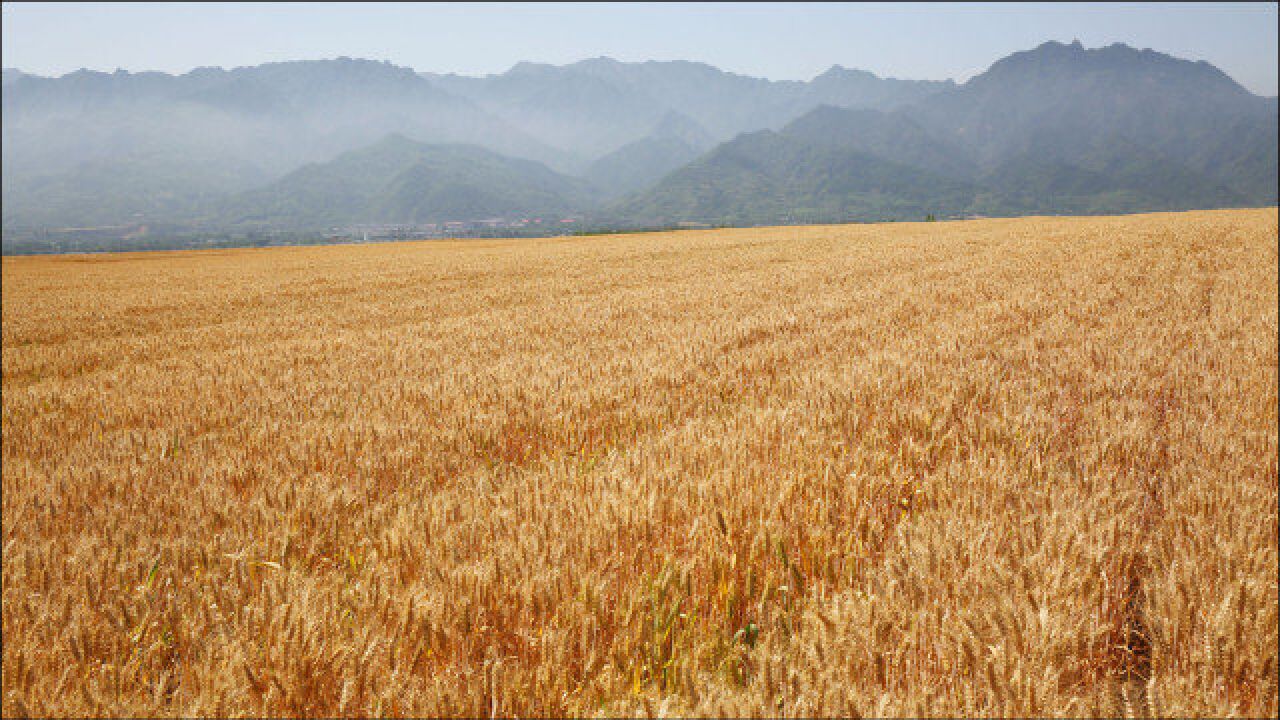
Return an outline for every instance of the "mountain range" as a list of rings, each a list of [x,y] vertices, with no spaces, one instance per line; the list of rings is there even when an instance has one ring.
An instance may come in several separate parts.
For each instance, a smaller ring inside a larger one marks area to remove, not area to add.
[[[127,226],[150,222],[206,227],[308,229],[362,223],[410,224],[575,213],[595,227],[639,227],[680,223],[751,224],[909,219],[938,215],[1112,212],[1275,204],[1277,200],[1277,99],[1253,95],[1212,65],[1118,44],[1100,48],[1049,42],[1002,59],[965,83],[899,80],[836,66],[807,82],[754,79],[690,61],[627,63],[600,57],[562,66],[521,63],[505,73],[481,77],[421,73],[386,63],[348,59],[277,63],[228,70],[204,67],[182,74],[77,71],[55,79],[3,70],[3,221],[6,237],[39,228]]]
[[[779,130],[738,136],[612,209],[620,221],[664,223],[686,221],[743,223],[822,222],[891,218],[929,213],[949,214],[1104,213],[1273,204],[1277,201],[1277,100],[1253,95],[1211,65],[1120,45],[1088,50],[1077,44],[1047,43],[1033,50],[1010,55],[964,84],[890,111],[817,108]]]
[[[742,132],[779,126],[822,104],[887,110],[955,85],[947,82],[882,79],[870,73],[835,66],[808,82],[767,80],[726,72],[705,64],[684,61],[629,63],[601,57],[561,66],[521,62],[504,74],[478,77],[423,73],[424,77],[442,89],[471,100],[489,112],[544,139],[577,159],[598,158],[650,134],[672,112],[714,141],[724,141]],[[580,169],[569,164],[565,170]]]
[[[373,224],[435,224],[464,219],[485,219],[495,216],[556,215],[591,205],[593,188],[584,180],[559,174],[534,161],[507,157],[475,145],[432,145],[419,143],[396,133],[371,146],[349,151],[326,163],[309,164],[268,185],[232,196],[219,206],[216,214],[233,225],[255,225],[318,230],[333,226]]]

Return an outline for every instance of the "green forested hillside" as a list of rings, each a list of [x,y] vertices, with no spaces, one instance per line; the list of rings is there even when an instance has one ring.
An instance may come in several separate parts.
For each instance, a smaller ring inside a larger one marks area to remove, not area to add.
[[[777,223],[829,222],[916,217],[929,213],[959,212],[969,205],[975,190],[970,184],[850,149],[806,142],[782,133],[763,131],[741,136],[666,177],[656,188],[621,202],[606,212],[606,216],[623,224],[665,224],[687,221],[742,225]]]
[[[661,214],[665,221],[714,223],[867,220],[937,214],[1109,213],[1274,204],[1277,200],[1276,101],[1252,95],[1214,67],[1117,45],[1088,51],[1076,44],[1049,43],[999,61],[989,71],[961,85],[889,112],[820,106],[777,132],[742,136],[656,184],[601,213],[622,224]]]
[[[243,193],[222,204],[217,213],[218,221],[232,225],[247,224],[294,228],[371,223],[425,223],[476,220],[497,216],[564,212],[588,206],[594,200],[585,182],[561,175],[536,162],[505,157],[476,146],[420,144],[395,134],[369,147],[345,153],[331,162],[306,166],[261,189]]]

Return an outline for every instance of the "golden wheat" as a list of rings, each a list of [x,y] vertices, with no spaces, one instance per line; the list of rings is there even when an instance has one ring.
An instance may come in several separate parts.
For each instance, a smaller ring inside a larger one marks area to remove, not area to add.
[[[590,238],[3,259],[3,709],[4,715],[1007,715],[1186,714],[1275,716],[1277,709],[1277,211],[1266,209],[1130,216],[698,231]]]

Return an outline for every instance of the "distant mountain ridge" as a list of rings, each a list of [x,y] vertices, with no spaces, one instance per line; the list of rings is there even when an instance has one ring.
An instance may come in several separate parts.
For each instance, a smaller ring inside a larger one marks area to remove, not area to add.
[[[218,207],[216,223],[228,226],[254,226],[322,229],[331,226],[384,223],[412,225],[456,221],[476,221],[490,218],[563,213],[588,208],[594,199],[586,182],[558,174],[537,162],[506,157],[474,145],[434,145],[415,142],[396,133],[372,145],[347,152],[329,162],[305,165],[266,187],[238,194]]]
[[[936,215],[1121,212],[1275,204],[1277,200],[1277,100],[1255,96],[1212,65],[1118,44],[1100,48],[1051,42],[1003,58],[965,83],[887,79],[837,65],[807,82],[755,79],[694,62],[622,62],[603,57],[560,66],[522,62],[503,74],[478,77],[424,73],[386,63],[351,59],[273,63],[237,69],[201,68],[182,74],[79,71],[52,79],[5,68],[3,100],[3,220],[6,233],[44,228],[125,226],[146,223],[305,229],[348,223],[422,223],[541,213],[581,213],[591,227],[634,227],[686,222],[744,224],[902,219]]]
[[[4,68],[0,70],[0,85],[6,86],[13,82],[15,82],[22,77],[26,77],[29,75],[15,68]]]
[[[667,178],[638,196],[619,203],[603,214],[629,222],[659,214],[664,221],[733,222],[749,216],[752,222],[786,222],[799,215],[816,222],[881,217],[888,207],[904,212],[969,214],[1088,213],[1273,204],[1277,201],[1276,102],[1251,94],[1213,66],[1118,44],[1096,49],[1051,42],[1005,58],[969,81],[888,112],[820,107],[787,125],[780,133],[740,138]],[[866,197],[863,180],[885,173],[862,155],[894,164],[892,202]],[[966,193],[941,191],[938,176],[967,184]],[[831,163],[813,156],[824,148],[832,158],[851,151],[847,161]],[[788,190],[780,189],[773,179],[781,168],[788,168]]]
[[[341,58],[332,60],[273,63],[227,70],[207,67],[181,74],[77,71],[52,79],[6,69],[3,99],[4,183],[4,227],[104,225],[151,220],[180,222],[206,209],[212,198],[242,192],[273,181],[307,163],[324,162],[396,132],[423,143],[471,143],[506,155],[539,161],[556,170],[586,173],[598,180],[605,195],[636,190],[724,138],[729,117],[731,128],[769,120],[763,107],[777,105],[785,93],[803,93],[804,83],[779,83],[732,74],[698,63],[622,63],[602,58],[559,68],[526,63],[474,90],[470,79],[427,76],[384,62]],[[670,116],[698,129],[685,136],[655,129]],[[714,131],[672,105],[685,105],[715,121]],[[502,117],[503,112],[521,117],[520,127]],[[702,85],[706,78],[727,90]]]
[[[515,155],[526,145],[537,152],[549,153],[534,140],[484,114],[469,101],[442,91],[426,82],[410,70],[385,63],[341,58],[333,60],[272,63],[236,69],[198,68],[185,74],[76,71],[56,79],[23,75],[6,85],[3,102],[5,132],[32,131],[50,123],[77,123],[92,131],[99,124],[114,132],[133,129],[118,124],[159,113],[167,119],[192,111],[216,114],[218,122],[237,132],[274,131],[274,136],[253,139],[285,144],[292,155],[311,160],[350,148],[342,144],[350,136],[357,144],[375,140],[391,131],[415,132],[449,141],[481,140],[498,145],[507,144]],[[137,140],[153,145],[159,130],[178,130],[152,124]],[[188,136],[202,135],[210,128],[198,127],[199,132],[185,131]]]
[[[214,195],[239,192],[270,181],[308,162],[324,161],[397,131],[421,141],[480,144],[513,156],[556,162],[563,154],[491,116],[468,101],[438,89],[408,69],[371,61],[344,59],[270,64],[231,70],[200,68],[179,76],[157,73],[103,73],[80,71],[57,78],[20,77],[3,87],[4,224],[113,224],[138,217],[180,219]]]
[[[822,104],[846,107],[890,109],[954,86],[952,82],[883,79],[869,72],[835,66],[810,81],[775,81],[730,73],[706,64],[686,61],[621,62],[604,56],[560,66],[521,62],[503,74],[480,77],[421,73],[438,87],[471,100],[510,123],[570,152],[597,158],[642,138],[660,118],[672,112],[694,121],[716,141],[728,140],[738,133],[779,126]]]
[[[615,196],[644,189],[668,173],[688,163],[715,145],[711,135],[693,120],[675,111],[670,111],[658,121],[649,135],[630,143],[596,160],[584,171],[584,177],[593,183],[607,196]]]

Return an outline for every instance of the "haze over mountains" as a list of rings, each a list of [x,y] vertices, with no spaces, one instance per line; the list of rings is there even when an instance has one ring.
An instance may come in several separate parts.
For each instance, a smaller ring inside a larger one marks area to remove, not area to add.
[[[1256,97],[1211,65],[1117,44],[1097,49],[1052,42],[1002,59],[966,83],[895,80],[837,66],[807,82],[754,79],[693,62],[624,63],[601,57],[563,66],[520,63],[504,74],[478,77],[421,73],[384,63],[347,59],[269,64],[232,70],[201,68],[186,74],[78,72],[45,79],[5,68],[3,91],[3,187],[5,239],[69,227],[121,227],[160,223],[192,228],[306,230],[355,224],[416,224],[576,215],[583,226],[627,228],[687,223],[736,224],[912,219],[935,215],[1119,212],[1275,204],[1277,200],[1277,99]]]
[[[928,213],[1094,213],[1276,203],[1276,101],[1252,95],[1214,67],[1117,45],[1089,51],[1076,44],[1049,43],[1005,58],[965,84],[887,113],[820,107],[783,128],[738,137],[669,176],[648,191],[623,203],[618,212],[623,218],[746,223],[769,222],[780,216],[791,222],[884,219]]]
[[[592,188],[586,181],[562,175],[535,161],[508,157],[475,145],[433,145],[418,143],[396,133],[368,147],[346,152],[330,162],[305,166],[266,186],[233,196],[219,208],[220,215],[235,224],[258,222],[307,229],[356,224],[427,224],[497,216],[516,217],[546,213],[563,214],[592,204]]]
[[[772,81],[725,72],[703,63],[678,62],[623,63],[603,56],[564,66],[520,63],[504,74],[477,78],[448,75],[422,74],[440,87],[472,100],[497,116],[528,130],[579,158],[596,158],[652,133],[673,112],[714,139],[725,140],[741,132],[780,125],[821,104],[890,109],[953,85],[939,82],[882,79],[868,73],[835,67],[809,82]]]

